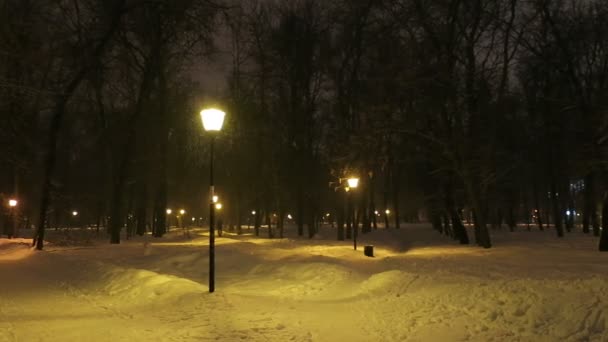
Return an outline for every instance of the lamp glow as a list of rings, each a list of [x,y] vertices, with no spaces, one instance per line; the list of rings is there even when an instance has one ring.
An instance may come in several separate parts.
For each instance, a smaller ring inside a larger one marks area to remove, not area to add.
[[[385,212],[386,215],[389,215],[391,213],[390,209],[386,209]]]
[[[172,210],[171,209],[167,209],[166,211],[167,212],[165,213],[170,215],[172,212]]]
[[[14,199],[9,199],[8,203],[10,207],[16,207],[18,203],[18,201]]]
[[[180,212],[181,215],[184,215],[186,211],[183,209],[181,209]]]
[[[222,203],[217,203],[216,202],[215,207],[217,210],[221,210],[223,206],[222,207]]]
[[[288,219],[292,220],[290,219],[292,219],[292,215],[290,214],[287,215]]]
[[[352,177],[354,178],[349,178],[347,181],[350,188],[354,189],[358,187],[359,179],[360,178]]]
[[[209,109],[205,109],[200,112],[204,128],[207,131],[220,131],[223,125],[224,118],[226,113],[216,108],[211,108]]]
[[[77,211],[73,211],[72,214],[73,216],[77,216],[78,214],[78,212]]]
[[[250,214],[255,215],[256,213],[256,211],[254,210],[250,212],[252,213]]]
[[[217,203],[219,199],[220,198],[216,195],[213,195],[212,199],[213,203]]]

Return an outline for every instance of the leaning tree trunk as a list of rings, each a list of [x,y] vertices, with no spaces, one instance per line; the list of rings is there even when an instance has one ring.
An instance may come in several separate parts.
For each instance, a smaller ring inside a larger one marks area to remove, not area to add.
[[[453,191],[452,184],[448,183],[445,188],[445,203],[446,209],[451,217],[452,225],[452,230],[455,238],[462,244],[469,244],[469,239],[468,234],[455,207]],[[477,234],[475,238],[478,238]]]

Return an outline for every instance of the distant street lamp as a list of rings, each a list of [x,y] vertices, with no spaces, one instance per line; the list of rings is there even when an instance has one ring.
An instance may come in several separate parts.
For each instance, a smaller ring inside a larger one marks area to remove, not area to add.
[[[354,250],[357,250],[357,245],[358,227],[356,227],[354,217],[354,208],[352,205],[352,195],[349,195],[349,207],[351,207],[353,212],[351,214],[351,210],[349,210],[350,219],[352,223],[351,225],[353,230],[353,238]],[[348,188],[353,189],[353,192],[358,186],[359,182],[359,178],[353,177],[347,180],[348,184]]]
[[[221,210],[223,206],[222,203],[216,203],[215,205],[215,209],[217,210]]]
[[[72,214],[72,216],[75,216],[73,217],[78,216],[78,211],[73,211]]]
[[[218,195],[214,195],[212,198],[212,202],[215,203],[217,203],[219,199],[219,196]]]
[[[10,230],[8,236],[9,239],[12,239],[12,237],[17,235],[17,221],[16,208],[19,202],[15,199],[9,199],[8,202],[11,220],[12,220],[12,227],[10,227]]]
[[[212,293],[215,289],[215,251],[214,212],[214,190],[213,167],[214,148],[215,136],[222,128],[225,116],[225,112],[213,108],[202,110],[200,113],[204,129],[210,133],[209,176],[210,184],[210,200],[209,237],[209,292]]]
[[[183,209],[181,209],[180,212],[181,215],[183,215],[187,212]]]
[[[166,212],[167,215],[169,215],[173,212],[172,211],[171,209],[167,209]]]

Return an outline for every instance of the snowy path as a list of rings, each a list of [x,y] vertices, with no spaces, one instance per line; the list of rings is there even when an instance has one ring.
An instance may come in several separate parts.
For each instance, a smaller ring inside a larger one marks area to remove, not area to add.
[[[45,252],[34,252],[26,246],[0,239],[0,342],[35,341],[352,341],[608,341],[608,256],[595,252],[595,238],[574,233],[561,241],[549,234],[495,232],[496,248],[485,250],[471,246],[459,246],[431,231],[428,227],[413,225],[399,231],[380,231],[361,237],[361,243],[374,243],[377,258],[365,258],[361,251],[354,253],[349,243],[322,239],[306,240],[301,239],[269,240],[227,234],[217,242],[217,292],[207,293],[207,242],[204,236],[191,240],[182,239],[177,233],[159,241],[146,237],[114,247],[101,242],[85,247],[62,247],[50,245]]]

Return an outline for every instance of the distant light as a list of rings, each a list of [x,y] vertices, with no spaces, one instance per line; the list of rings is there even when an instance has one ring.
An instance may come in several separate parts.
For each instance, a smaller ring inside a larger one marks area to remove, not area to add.
[[[571,215],[571,211],[569,210],[567,210],[566,213],[567,216],[570,216]]]
[[[214,108],[204,109],[200,113],[204,128],[207,131],[220,131],[222,127],[225,116],[225,112]]]
[[[580,216],[580,213],[577,213],[576,216]]]
[[[330,213],[326,213],[326,217],[329,217],[330,215]]]
[[[9,199],[8,203],[10,207],[16,207],[18,203],[18,201],[14,199]]]
[[[184,215],[186,211],[183,209],[181,209],[180,212],[181,215]]]
[[[288,219],[292,219],[292,215],[290,214],[287,215]]]
[[[251,212],[252,215],[256,215],[256,211],[254,210],[252,211]]]
[[[345,187],[345,191],[348,192],[350,191],[350,187]]]
[[[167,214],[171,214],[172,212],[172,210],[171,209],[167,209],[166,212]]]
[[[192,221],[195,221],[195,217],[192,217]]]
[[[380,211],[376,210],[373,212],[377,215],[380,213],[378,212]]]
[[[222,203],[217,203],[216,202],[215,207],[217,210],[221,210],[222,208]]]
[[[73,216],[77,216],[78,214],[78,212],[77,211],[73,211],[72,214]]]
[[[386,215],[389,215],[391,213],[390,209],[386,209],[385,212]]]
[[[219,198],[217,195],[213,195],[212,200],[213,203],[217,203]]]

